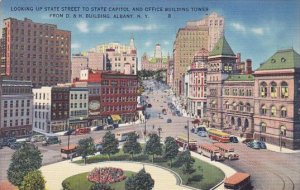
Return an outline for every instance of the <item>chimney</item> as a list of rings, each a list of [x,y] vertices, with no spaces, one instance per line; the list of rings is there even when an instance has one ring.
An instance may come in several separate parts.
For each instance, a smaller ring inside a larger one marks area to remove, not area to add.
[[[239,67],[240,65],[239,69],[238,69],[241,74],[245,73],[245,62],[240,62],[240,63]]]
[[[246,62],[246,74],[252,74],[253,73],[252,68],[252,60],[251,59],[247,59]]]
[[[236,58],[237,58],[236,61],[238,63],[242,62],[241,61],[241,53],[237,53]]]

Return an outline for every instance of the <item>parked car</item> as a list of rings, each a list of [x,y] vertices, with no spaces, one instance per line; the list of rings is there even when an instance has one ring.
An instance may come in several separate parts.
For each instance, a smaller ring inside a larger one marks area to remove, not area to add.
[[[15,143],[12,143],[8,146],[12,149],[15,150],[21,148],[22,144],[23,143],[17,142],[13,142]]]
[[[267,149],[267,147],[265,143],[266,142],[260,141],[256,141],[259,145],[261,149]]]
[[[100,126],[96,126],[94,129],[94,131],[99,131],[104,129],[104,126],[102,125]]]
[[[36,142],[40,142],[44,141],[45,137],[44,135],[35,135],[31,137],[31,141],[29,142],[35,143]]]
[[[2,141],[2,145],[4,146],[8,146],[9,148],[11,143],[12,144],[16,142],[16,138],[12,137],[8,137],[10,138],[4,138]]]
[[[119,128],[119,124],[113,124],[114,129]]]
[[[254,139],[252,138],[246,138],[246,139],[242,141],[242,143],[247,144],[250,142],[254,141]]]
[[[69,136],[70,135],[75,134],[75,130],[74,129],[70,129],[64,133],[65,136]]]
[[[105,125],[104,128],[106,130],[113,130],[114,128],[114,126],[112,125]]]
[[[172,120],[171,119],[167,119],[167,123],[172,123]]]
[[[230,136],[230,142],[234,143],[238,143],[239,142],[237,137],[235,136]]]
[[[61,140],[59,140],[57,136],[47,136],[43,142],[42,145],[45,146],[53,144],[61,144]]]
[[[206,137],[207,136],[207,132],[205,131],[200,131],[196,134],[198,134],[198,136],[202,137]]]
[[[103,149],[103,145],[101,144],[95,144],[96,153],[97,152],[98,152],[102,153]]]
[[[260,149],[260,145],[257,141],[253,141],[248,143],[247,142],[247,146],[253,149]]]
[[[147,106],[148,108],[152,108],[152,104],[148,104]]]

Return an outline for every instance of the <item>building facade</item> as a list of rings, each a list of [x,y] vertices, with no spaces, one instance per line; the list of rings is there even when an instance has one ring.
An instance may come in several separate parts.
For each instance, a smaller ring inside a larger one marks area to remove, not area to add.
[[[160,44],[156,44],[155,48],[154,55],[153,57],[149,57],[145,52],[143,56],[142,55],[141,64],[141,69],[143,70],[154,71],[163,70],[167,70],[168,66],[168,64],[169,56],[163,56]]]
[[[254,73],[255,78],[254,93],[254,99],[255,103],[254,110],[254,138],[260,140],[291,149],[300,149],[300,55],[292,49],[288,49],[284,50],[280,50],[271,56],[268,60],[261,64],[259,68]]]
[[[77,88],[66,85],[65,86],[61,86],[45,87],[37,88],[33,89],[34,98],[34,102],[33,127],[34,131],[46,134],[59,132],[68,130],[69,128],[74,129],[88,126],[88,121],[87,119],[88,115],[87,111],[88,107],[88,90],[85,88]]]
[[[187,72],[188,77],[189,79],[188,88],[189,92],[187,98],[187,114],[193,117],[202,118],[203,118],[205,113],[206,113],[207,102],[206,93],[207,86],[206,85],[207,65],[208,61],[208,51],[205,49],[201,49],[200,51],[195,54],[193,63],[192,63]]]
[[[32,85],[30,81],[3,80],[0,80],[0,138],[9,137],[24,137],[30,135],[32,131],[32,106],[33,98],[32,89]]]
[[[71,63],[72,61],[71,77],[71,81],[76,78],[79,78],[80,76],[80,71],[88,68],[88,65],[89,61],[88,57],[81,54],[74,54],[73,56],[72,54],[72,59]]]
[[[184,28],[179,29],[176,35],[176,39],[173,45],[174,72],[173,89],[177,96],[183,94],[181,87],[183,82],[182,80],[182,75],[186,72],[188,67],[193,61],[194,54],[198,51],[203,48],[211,51],[217,42],[219,38],[223,36],[224,30],[224,17],[218,16],[217,13],[212,13],[201,20],[197,21],[192,21],[188,22]]]
[[[64,30],[58,29],[56,25],[36,23],[29,19],[19,20],[12,18],[4,19],[4,28],[2,29],[1,58],[0,69],[1,67],[1,75],[5,75],[14,80],[24,80],[31,81],[34,87],[55,85],[58,83],[62,83],[69,82],[71,75],[71,32]]]

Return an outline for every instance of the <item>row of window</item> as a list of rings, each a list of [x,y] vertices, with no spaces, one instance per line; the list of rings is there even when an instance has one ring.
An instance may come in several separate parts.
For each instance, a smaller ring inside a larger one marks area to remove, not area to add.
[[[80,116],[87,115],[88,114],[87,110],[78,110],[74,111],[71,111],[71,115],[69,116]]]
[[[105,97],[103,98],[103,102],[129,102],[136,101],[136,97],[135,96],[132,96],[128,97],[114,97],[116,98],[112,97],[113,98]]]
[[[40,112],[37,111],[36,110],[34,115],[36,119],[37,118],[48,119],[48,112],[42,112],[38,111]]]
[[[277,85],[275,82],[271,82],[269,86],[268,86],[266,82],[261,82],[260,85],[259,90],[260,88],[259,96],[264,98],[266,97],[277,98],[279,94],[280,98],[288,98],[289,96],[288,85],[284,80],[278,88]]]
[[[4,120],[4,122],[3,126],[6,127],[18,126],[21,125],[21,126],[24,125],[24,119],[20,119],[20,124],[18,119],[17,118],[13,124],[13,120],[9,120],[9,123],[8,120]],[[25,124],[28,125],[29,125],[29,120],[30,122],[29,118],[27,118]]]
[[[87,99],[87,94],[78,94],[80,95],[76,94],[71,94],[71,99],[75,99],[76,101],[77,98],[82,99]]]
[[[246,103],[245,106],[241,101],[238,105],[236,102],[233,102],[231,105],[229,102],[225,102],[225,107],[226,109],[230,109],[231,106],[232,110],[237,111],[237,110],[242,111],[251,112],[251,107],[250,103]]]
[[[10,100],[12,101],[4,101],[4,108],[8,108],[8,104],[11,109],[13,106],[18,107],[20,106],[23,107],[25,106],[25,100],[14,100],[16,101]],[[26,106],[29,107],[30,107],[31,103],[30,105],[30,100],[27,100],[26,102]]]
[[[119,94],[136,93],[137,91],[137,89],[135,88],[103,88],[102,90],[102,94]]]
[[[121,57],[115,57],[115,61],[121,61]],[[135,61],[135,57],[132,57],[131,60],[134,61]],[[123,60],[126,61],[127,57],[123,57]]]
[[[109,83],[109,80],[104,80],[100,83],[103,85],[104,85],[119,86],[117,85],[122,86],[137,86],[138,82],[137,84],[137,81],[127,81],[127,82],[122,80],[122,81],[111,80]]]
[[[250,96],[254,95],[252,93],[252,89],[235,89],[237,88],[231,89],[225,88],[224,91],[224,95],[229,96],[229,95],[234,96]]]
[[[287,108],[284,106],[283,106],[278,110],[277,109],[275,105],[270,106],[269,110],[266,105],[262,105],[260,108],[260,114],[266,116],[269,112],[269,114],[271,117],[275,117],[279,116],[277,115],[277,110],[278,112],[279,110],[280,115],[278,115],[283,118],[287,117]]]
[[[16,116],[16,117],[20,116],[24,116],[24,109],[20,109],[20,112],[17,108],[15,111],[11,110],[9,110],[9,114],[8,115],[8,110],[4,110],[4,114],[3,112],[4,118],[8,117],[12,117]],[[30,109],[27,109],[26,112],[26,116],[29,116],[30,114]]]
[[[45,130],[45,123],[44,122],[40,123],[42,122],[35,122],[34,125],[35,128],[39,128],[40,129]]]
[[[87,108],[87,103],[71,103],[71,108]]]
[[[279,135],[284,136],[282,137],[286,137],[287,135],[287,130],[286,126],[282,125],[279,127]],[[267,124],[263,122],[261,122],[260,127],[260,132],[262,133],[266,133],[267,129]]]
[[[27,87],[3,87],[3,92],[2,90],[3,95],[12,94],[30,94],[32,93],[32,89]]]
[[[133,105],[128,105],[126,106],[120,105],[118,106],[110,106],[102,107],[102,109],[104,112],[107,111],[133,111],[137,108]]]

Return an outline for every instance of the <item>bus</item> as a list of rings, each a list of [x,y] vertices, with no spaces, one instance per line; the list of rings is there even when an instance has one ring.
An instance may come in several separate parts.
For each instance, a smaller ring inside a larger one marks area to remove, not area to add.
[[[78,156],[77,153],[77,146],[75,145],[69,145],[69,148],[68,146],[61,148],[61,157],[64,159],[68,159],[73,158],[77,156]]]
[[[230,142],[230,135],[219,130],[214,129],[210,129],[209,131],[208,129],[208,135],[210,139],[215,140],[219,142],[226,143]]]
[[[76,135],[78,135],[90,133],[91,129],[87,127],[83,128],[77,128],[75,132]]]
[[[188,144],[189,144],[189,145],[188,149],[191,150],[197,150],[197,141],[195,140],[190,138],[189,141],[189,143],[188,143],[188,139],[184,136],[177,136],[175,140],[176,140],[177,144],[181,147],[183,147],[183,149],[187,149]]]
[[[139,137],[138,133],[134,130],[130,130],[128,131],[120,132],[116,133],[116,139],[117,137],[118,141],[122,142],[120,141],[127,141],[129,134],[133,134],[132,133],[137,135]]]
[[[197,150],[198,153],[211,159],[212,160],[221,161],[225,160],[225,158],[221,153],[218,147],[217,147],[212,144],[200,144]]]
[[[214,143],[214,146],[218,147],[222,154],[225,158],[231,160],[235,160],[239,159],[239,155],[234,152],[234,148],[226,145],[227,144],[221,143]]]
[[[252,184],[251,186],[250,175],[246,173],[242,173],[238,172],[228,178],[224,180],[224,189],[229,190],[249,190],[253,189],[253,188]]]

